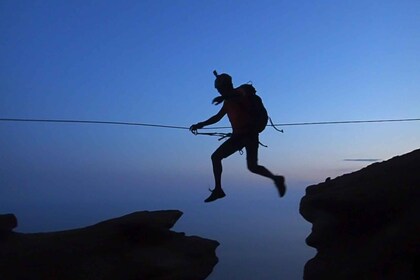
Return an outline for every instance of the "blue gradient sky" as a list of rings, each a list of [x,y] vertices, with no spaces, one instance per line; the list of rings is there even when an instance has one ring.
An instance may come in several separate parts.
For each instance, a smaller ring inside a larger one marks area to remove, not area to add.
[[[206,119],[219,110],[210,101],[217,94],[213,87],[213,70],[230,73],[236,85],[252,80],[275,123],[406,118],[420,118],[420,70],[419,1],[156,1],[0,1],[0,118],[85,119],[140,122],[187,126]],[[419,122],[403,123],[285,127],[284,135],[267,128],[260,140],[270,147],[260,149],[260,162],[274,172],[286,175],[291,195],[279,206],[270,182],[246,172],[245,156],[234,155],[225,162],[224,182],[228,193],[227,201],[207,207],[202,202],[212,184],[210,154],[220,144],[215,138],[191,135],[188,131],[137,127],[19,123],[0,123],[0,212],[16,212],[20,217],[22,230],[51,230],[83,225],[135,210],[177,208],[185,212],[185,228],[178,229],[217,239],[226,245],[233,239],[219,240],[225,236],[237,236],[236,231],[214,233],[200,218],[207,219],[216,227],[214,213],[223,213],[227,219],[256,221],[264,217],[265,225],[254,224],[263,228],[281,220],[282,206],[294,213],[293,219],[299,219],[297,207],[305,186],[364,167],[371,163],[347,159],[386,159],[418,148],[420,141]],[[256,212],[251,211],[256,205],[263,208]],[[303,230],[310,231],[301,220]],[[203,215],[190,217],[197,212]],[[268,218],[268,212],[276,214]]]

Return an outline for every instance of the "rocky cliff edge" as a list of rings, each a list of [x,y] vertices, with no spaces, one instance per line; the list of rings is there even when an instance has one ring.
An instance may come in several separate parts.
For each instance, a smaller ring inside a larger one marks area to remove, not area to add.
[[[193,236],[187,236],[183,233],[177,233],[170,230],[183,213],[176,210],[150,212],[146,211],[134,213],[83,228],[58,232],[25,234],[12,231],[17,225],[17,218],[12,214],[0,215],[0,279],[152,279],[170,279],[189,280],[205,279],[212,271],[218,260],[214,251],[220,243],[215,241]]]
[[[317,249],[317,255],[306,263],[304,274],[304,279],[310,280],[317,279],[419,279],[420,233],[420,150],[416,150],[407,154],[395,157],[387,161],[373,164],[356,172],[344,175],[317,185],[309,186],[300,204],[300,213],[308,221],[313,224],[312,231],[306,240],[307,244]]]

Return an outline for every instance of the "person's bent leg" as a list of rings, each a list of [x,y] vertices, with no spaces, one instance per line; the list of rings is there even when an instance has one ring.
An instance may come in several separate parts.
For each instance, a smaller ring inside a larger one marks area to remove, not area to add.
[[[230,138],[220,145],[218,149],[213,153],[211,157],[215,182],[215,188],[221,188],[221,177],[223,169],[222,164],[222,160],[233,154],[235,152],[242,148],[237,138],[235,137],[230,137]]]
[[[273,180],[276,187],[281,198],[282,197],[284,196],[286,191],[285,180],[284,176],[279,175],[275,175],[273,174],[266,168],[264,166],[258,165],[256,161],[248,161],[248,169],[252,172],[259,175],[269,178]]]
[[[283,197],[286,191],[285,180],[283,176],[277,176],[275,175],[265,167],[261,165],[258,165],[258,153],[259,143],[258,134],[256,135],[251,135],[247,140],[246,146],[247,156],[247,166],[249,170],[253,173],[269,178],[273,180],[277,189],[279,193],[280,197]]]
[[[222,159],[219,154],[220,153],[216,153],[217,151],[213,153],[211,157],[213,169],[213,173],[215,182],[215,189],[221,188],[221,177],[223,169],[222,164]]]
[[[258,134],[249,134],[245,139],[245,145],[247,156],[247,166],[250,172],[275,180],[274,179],[274,175],[266,168],[264,166],[258,165],[258,155],[259,141]]]
[[[222,160],[242,148],[239,143],[236,139],[231,137],[227,140],[213,153],[211,157],[213,169],[213,173],[215,182],[215,187],[213,191],[212,189],[212,194],[204,202],[210,202],[225,196],[224,192],[221,185],[221,178],[223,169],[222,164]]]
[[[273,180],[274,180],[275,177],[268,169],[261,165],[258,165],[256,161],[250,161],[248,160],[247,162],[247,166],[250,172],[269,178]]]

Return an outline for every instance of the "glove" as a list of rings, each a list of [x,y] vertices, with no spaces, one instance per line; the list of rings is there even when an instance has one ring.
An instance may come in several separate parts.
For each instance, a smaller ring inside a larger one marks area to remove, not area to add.
[[[193,125],[190,127],[190,131],[194,134],[197,134],[197,130],[203,128],[203,127],[202,123],[198,123]]]

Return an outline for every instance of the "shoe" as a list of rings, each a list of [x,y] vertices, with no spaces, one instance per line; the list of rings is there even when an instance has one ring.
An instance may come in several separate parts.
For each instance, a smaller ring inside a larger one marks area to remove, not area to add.
[[[284,196],[286,192],[285,179],[283,176],[275,176],[275,179],[274,179],[276,187],[277,187],[280,197],[282,197]]]
[[[213,190],[209,189],[211,193],[211,194],[208,198],[203,201],[206,202],[206,203],[214,201],[221,198],[225,197],[226,195],[222,189],[220,188],[216,189],[216,188]]]

